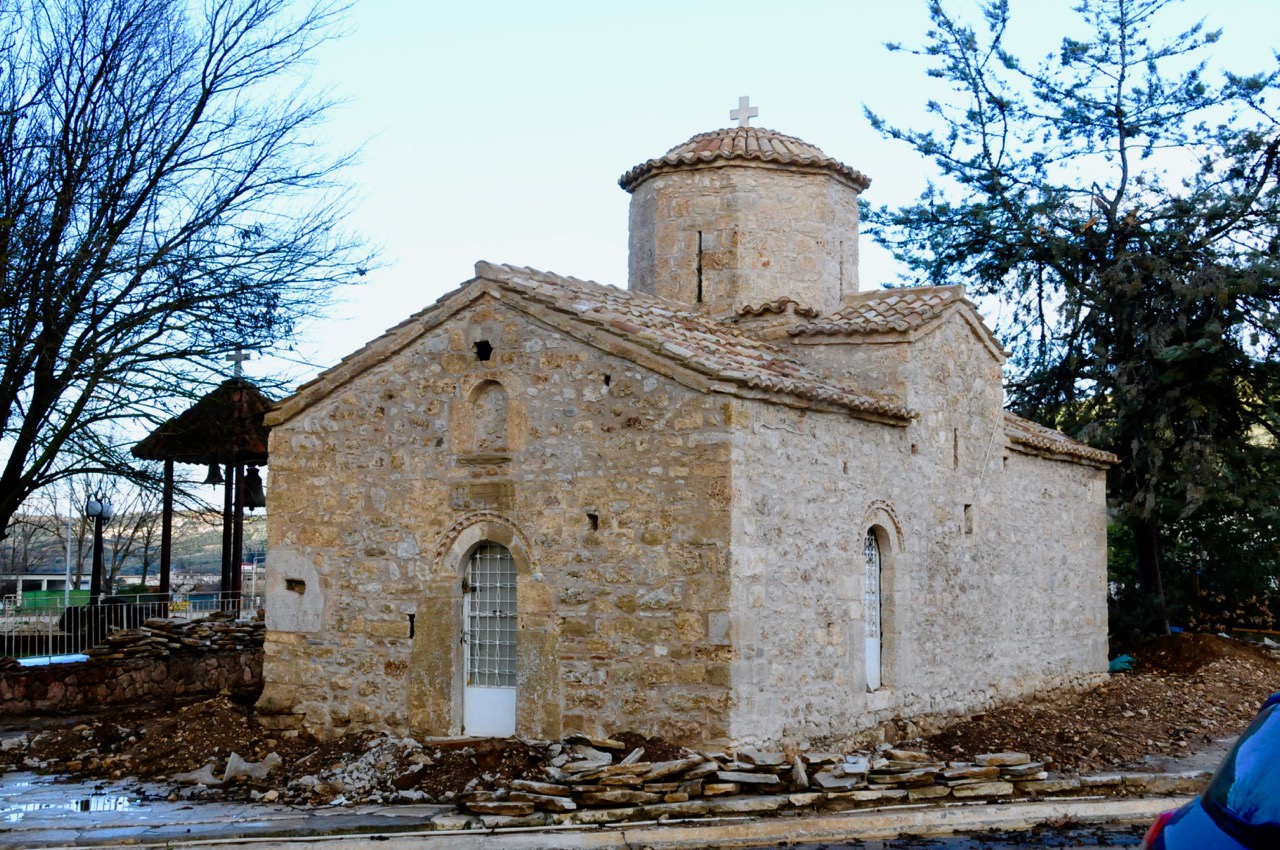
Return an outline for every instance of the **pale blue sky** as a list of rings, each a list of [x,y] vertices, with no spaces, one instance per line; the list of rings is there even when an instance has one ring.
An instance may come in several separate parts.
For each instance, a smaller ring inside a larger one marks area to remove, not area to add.
[[[473,0],[466,2],[355,0],[346,36],[321,50],[312,78],[347,100],[327,124],[323,141],[342,149],[364,144],[359,163],[347,175],[360,198],[349,225],[381,249],[383,264],[333,310],[333,319],[309,326],[295,356],[325,367],[471,277],[476,260],[517,264],[626,287],[628,196],[615,182],[624,171],[702,132],[726,126],[739,95],[749,95],[761,112],[753,124],[800,137],[873,178],[865,199],[872,203],[905,203],[921,190],[929,168],[905,148],[879,139],[863,119],[863,103],[903,124],[921,123],[928,80],[910,58],[884,50],[884,41],[920,44],[927,26],[926,1],[810,0],[793,5],[755,0],[619,3],[602,0]],[[1226,32],[1217,52],[1239,71],[1265,67],[1280,20],[1273,0],[1187,0],[1177,11],[1185,21],[1203,17]],[[1013,0],[1017,37],[1031,57],[1055,48],[1071,0]],[[892,263],[863,239],[862,288],[874,288],[893,276]],[[316,368],[293,366],[299,380],[310,379]],[[976,8],[975,0],[951,0],[952,8]]]

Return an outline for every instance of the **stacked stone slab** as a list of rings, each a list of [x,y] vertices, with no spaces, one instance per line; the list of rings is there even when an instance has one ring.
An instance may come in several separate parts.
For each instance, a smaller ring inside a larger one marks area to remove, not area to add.
[[[206,618],[197,620],[174,618],[151,618],[146,620],[140,628],[119,630],[108,635],[102,643],[85,652],[92,661],[110,661],[138,657],[155,657],[182,653],[254,649],[262,647],[265,635],[265,624],[260,620],[248,621],[236,620],[230,613],[216,612]]]
[[[1078,778],[1048,779],[1047,765],[1023,753],[1008,752],[977,755],[972,761],[938,761],[921,752],[893,748],[870,756],[812,752],[789,758],[781,752],[689,753],[681,758],[655,762],[645,760],[642,747],[628,751],[620,742],[576,736],[556,746],[547,769],[549,781],[515,780],[500,788],[465,792],[456,800],[463,811],[489,819],[570,820],[577,823],[661,817],[684,817],[793,810],[838,810],[894,804],[956,800],[991,800],[1073,793],[1125,792],[1124,780],[1091,782]]]

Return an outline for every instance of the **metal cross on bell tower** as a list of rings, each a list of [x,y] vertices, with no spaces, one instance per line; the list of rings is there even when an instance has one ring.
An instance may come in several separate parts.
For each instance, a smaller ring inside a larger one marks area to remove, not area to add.
[[[758,116],[759,112],[758,107],[749,106],[749,96],[741,96],[739,99],[739,104],[738,108],[730,111],[729,115],[731,119],[737,120],[740,127],[749,127],[750,119]]]

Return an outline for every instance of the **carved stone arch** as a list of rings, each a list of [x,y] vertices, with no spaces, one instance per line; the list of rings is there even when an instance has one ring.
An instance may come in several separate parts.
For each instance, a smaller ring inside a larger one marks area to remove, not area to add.
[[[514,522],[500,514],[486,511],[473,513],[459,519],[445,534],[435,552],[434,574],[461,577],[467,556],[482,542],[495,542],[505,547],[510,551],[521,578],[532,575],[532,568],[528,550],[523,537]]]
[[[902,525],[891,503],[885,500],[876,500],[869,503],[864,513],[864,520],[863,525],[867,528],[879,527],[885,530],[885,539],[881,541],[882,545],[886,545],[893,551],[900,553],[905,550],[905,538]]]

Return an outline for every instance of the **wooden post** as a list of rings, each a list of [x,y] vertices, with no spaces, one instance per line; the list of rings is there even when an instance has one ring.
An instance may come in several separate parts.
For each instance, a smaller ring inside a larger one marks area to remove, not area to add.
[[[164,462],[164,476],[162,502],[162,518],[160,548],[160,579],[159,592],[165,596],[163,602],[167,605],[170,588],[173,508],[174,488],[174,461],[167,458]]]

